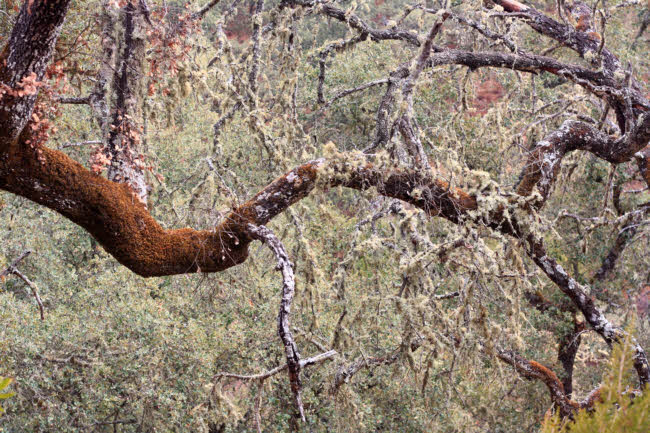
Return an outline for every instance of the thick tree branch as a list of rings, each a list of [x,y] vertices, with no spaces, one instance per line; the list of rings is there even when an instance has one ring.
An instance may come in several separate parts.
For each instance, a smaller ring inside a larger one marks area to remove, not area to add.
[[[579,19],[584,15],[590,15],[586,18],[590,18],[591,12],[586,5],[580,4],[587,9],[581,8],[575,12],[582,14],[576,21],[576,27],[561,23],[543,14],[532,7],[514,0],[496,0],[493,2],[503,7],[506,11],[515,13],[517,17],[522,18],[537,32],[553,39],[572,49],[584,57],[589,52],[595,54],[599,52],[601,42],[600,35],[589,30],[591,26],[585,26],[583,21]],[[606,49],[601,49],[601,55],[605,72],[611,75],[622,69],[620,61],[616,56]]]
[[[634,155],[641,175],[650,189],[650,146],[649,146]]]
[[[590,289],[582,285],[572,278],[556,260],[548,255],[541,239],[537,238],[533,233],[525,237],[526,252],[531,258],[558,287],[564,293],[568,296],[585,317],[588,324],[609,344],[616,342],[623,343],[628,336],[626,332],[614,326],[596,306],[592,297],[588,295]],[[634,359],[634,366],[638,374],[641,385],[650,384],[650,367],[645,352],[635,339],[630,338]]]
[[[572,331],[568,333],[560,340],[558,348],[558,359],[562,365],[564,370],[564,376],[562,380],[565,394],[567,398],[571,397],[573,390],[573,374],[575,359],[577,353],[580,346],[582,333],[585,331],[585,324],[582,322],[577,320],[574,315],[573,321],[574,323],[574,327]]]
[[[141,159],[141,152],[143,115],[142,96],[144,92],[144,66],[146,41],[144,37],[145,17],[141,10],[137,8],[135,2],[131,0],[120,11],[120,16],[122,20],[120,44],[113,79],[113,90],[115,94],[115,100],[111,115],[112,119],[107,141],[107,147],[106,152],[111,162],[107,175],[109,179],[117,182],[126,183],[133,189],[140,201],[146,203],[148,192],[143,161]]]
[[[575,64],[564,63],[549,57],[528,53],[473,52],[463,51],[434,46],[435,54],[431,56],[430,66],[434,67],[446,64],[458,64],[467,66],[473,69],[484,67],[496,67],[516,70],[533,73],[546,72],[566,78],[580,85],[601,98],[605,97],[617,100],[619,104],[625,104],[625,86],[619,81],[601,71],[594,71]],[[634,106],[650,109],[650,103],[643,93],[633,89],[629,95]]]
[[[517,187],[517,193],[524,196],[530,195],[536,186],[544,201],[548,198],[560,168],[562,160],[567,153],[576,150],[587,151],[612,164],[619,164],[631,160],[640,149],[644,147],[647,143],[643,134],[634,135],[631,139],[625,136],[615,140],[587,123],[567,119],[558,130],[554,131],[537,144],[530,154],[520,177],[520,181]],[[649,117],[647,114],[642,117],[646,123],[645,119]]]
[[[0,139],[0,187],[53,209],[86,229],[119,261],[142,276],[166,275],[202,271],[218,272],[240,263],[246,259],[251,236],[249,225],[263,225],[311,192],[318,182],[325,186],[343,186],[359,190],[375,187],[379,194],[405,201],[423,210],[430,216],[439,216],[455,223],[471,221],[522,239],[530,257],[564,293],[568,295],[590,324],[607,342],[621,341],[626,334],[613,326],[595,306],[586,288],[577,283],[555,260],[547,255],[541,239],[525,231],[517,218],[509,217],[504,205],[486,212],[469,212],[479,210],[479,199],[453,187],[446,182],[421,173],[376,166],[362,160],[313,161],[302,165],[277,179],[250,200],[232,211],[220,225],[209,231],[197,231],[189,229],[164,230],[138,201],[129,186],[117,184],[93,174],[60,152],[31,144],[29,127],[17,141],[7,134]],[[646,114],[639,121],[636,129],[616,141],[580,122],[568,123],[559,133],[569,139],[567,143],[558,143],[559,150],[543,143],[553,155],[577,149],[587,150],[611,162],[620,162],[628,159],[645,145],[650,134],[650,115]],[[526,185],[553,180],[548,174],[556,170],[556,155],[549,167],[545,162],[547,150],[541,150],[531,173],[524,174],[534,177],[532,182],[521,182]],[[49,9],[51,5],[62,2],[34,2],[32,15],[46,22],[44,29],[55,35],[59,28],[42,19],[45,10],[62,21],[62,17]],[[642,384],[648,383],[650,376],[644,350],[634,342],[635,366]],[[24,118],[4,116],[3,120],[11,131],[21,130]],[[18,34],[34,32],[34,22],[25,17],[27,13],[24,9],[21,14],[27,30],[14,30]],[[1,77],[15,76],[16,62],[5,66],[0,72]],[[43,72],[46,62],[39,59],[38,68],[31,63],[27,69],[37,74]],[[15,105],[13,100],[3,100],[2,109]],[[13,36],[3,55],[12,52]],[[30,42],[39,46],[43,33]]]
[[[597,398],[590,395],[587,399],[580,403],[573,401],[566,395],[564,387],[562,383],[554,372],[538,362],[527,360],[512,351],[498,349],[497,354],[498,358],[508,364],[513,366],[518,373],[524,377],[530,379],[536,379],[542,381],[547,387],[554,405],[558,408],[562,417],[571,417],[577,410],[591,407]]]
[[[10,37],[0,56],[0,152],[11,143],[15,141],[31,117],[37,95],[37,86],[42,79],[54,51],[55,43],[60,31],[71,0],[31,0],[23,3]]]
[[[615,55],[605,48],[601,35],[593,31],[591,20],[592,16],[591,9],[584,3],[575,1],[565,10],[571,17],[574,25],[564,24],[550,18],[531,7],[514,0],[494,0],[513,16],[524,18],[529,25],[537,32],[556,40],[561,44],[572,49],[586,59],[590,59],[592,64],[596,66],[600,63],[605,74],[610,77],[623,81],[626,74],[619,59]],[[627,104],[621,102],[620,98],[614,98],[608,97],[608,101],[615,110],[618,124],[622,131],[626,130],[629,123],[633,122],[632,118],[634,114]],[[628,93],[639,93],[638,83],[631,76],[625,82],[629,80]],[[647,106],[642,110],[647,111]],[[636,109],[641,107],[632,107]]]

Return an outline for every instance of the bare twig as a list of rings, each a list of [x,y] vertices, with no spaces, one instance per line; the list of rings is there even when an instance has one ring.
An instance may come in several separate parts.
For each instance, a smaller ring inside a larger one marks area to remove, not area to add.
[[[44,307],[41,299],[39,295],[37,286],[23,274],[17,269],[13,269],[12,273],[22,279],[30,288],[39,308],[40,316],[41,320],[44,320]]]
[[[221,372],[216,375],[214,379],[229,378],[247,381],[259,380],[263,380],[273,376],[287,369],[288,365],[287,363],[262,373],[250,375],[243,375],[235,373]],[[299,361],[300,367],[303,368],[319,363],[332,358],[339,353],[335,350],[331,350],[326,352],[319,354],[309,358],[304,358]]]
[[[30,250],[26,250],[28,251],[23,252],[18,258],[11,263],[7,269],[5,269],[1,274],[0,272],[0,277],[4,277],[12,273],[13,269],[23,260],[31,254],[33,252]]]
[[[65,143],[60,146],[59,145],[59,150],[71,147],[79,147],[87,145],[96,144],[100,144],[103,142],[100,140],[87,140],[89,141],[75,142],[71,142]]]
[[[195,19],[199,19],[203,18],[205,14],[218,4],[220,0],[212,0],[204,6],[198,11],[193,14],[192,13],[192,18]]]
[[[44,307],[41,299],[39,295],[37,286],[26,276],[19,271],[16,267],[21,261],[31,254],[31,250],[27,250],[20,255],[11,265],[0,274],[0,278],[5,277],[10,274],[12,274],[18,277],[24,281],[30,288],[39,308],[40,316],[41,320],[44,320]]]

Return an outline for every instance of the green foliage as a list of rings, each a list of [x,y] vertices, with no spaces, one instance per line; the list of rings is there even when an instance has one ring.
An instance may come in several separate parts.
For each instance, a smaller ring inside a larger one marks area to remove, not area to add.
[[[13,379],[0,377],[0,400],[5,400],[15,395],[15,392],[1,392],[4,390],[9,386]],[[0,408],[0,416],[4,411],[4,410],[1,405]]]
[[[612,353],[600,393],[600,399],[591,410],[580,410],[572,421],[561,421],[557,415],[546,418],[540,433],[643,433],[650,431],[650,393],[647,389],[642,393],[633,389],[634,377],[630,376],[632,369],[632,354],[629,345],[625,347],[617,344]]]
[[[554,307],[542,313],[526,303],[525,292],[538,292],[558,306],[568,299],[528,261],[519,244],[483,227],[451,224],[405,205],[397,214],[375,191],[357,192],[337,188],[320,190],[268,224],[283,241],[295,266],[297,288],[291,316],[302,357],[316,355],[324,347],[338,350],[339,357],[305,369],[302,375],[308,432],[511,432],[536,427],[550,404],[544,384],[523,380],[483,351],[499,343],[558,371],[557,340],[573,329],[573,314]],[[0,373],[15,378],[16,396],[6,401],[2,427],[8,432],[255,432],[253,411],[259,392],[263,432],[285,432],[299,429],[286,375],[270,377],[264,384],[214,378],[219,371],[253,375],[285,363],[276,328],[280,281],[272,255],[255,243],[245,264],[222,273],[142,279],[118,263],[82,230],[56,213],[4,192],[0,198],[0,271],[26,248],[35,251],[19,268],[40,286],[47,319],[40,322],[33,298],[18,278],[7,278],[0,290]],[[192,34],[186,42],[193,46],[178,75],[157,77],[170,93],[147,96],[146,162],[165,178],[151,177],[150,211],[165,228],[211,229],[232,209],[295,163],[364,148],[373,140],[376,111],[387,86],[375,86],[337,101],[323,111],[316,102],[319,52],[331,42],[357,36],[348,26],[301,8],[276,8],[278,1],[268,0],[263,22],[275,20],[276,30],[264,34],[257,99],[247,102],[250,45],[249,3],[243,1],[225,24],[221,16],[233,2],[223,0],[203,21],[204,34]],[[425,70],[415,90],[415,110],[425,148],[443,180],[471,190],[488,189],[495,180],[506,190],[514,185],[531,146],[576,111],[600,118],[589,93],[547,73],[532,77],[506,69],[469,71],[455,65]],[[557,217],[561,211],[615,219],[602,205],[611,167],[583,153],[567,156],[555,193],[535,221],[552,255],[582,281],[589,281],[621,227],[618,223],[600,224]],[[397,41],[365,41],[328,59],[324,91],[326,101],[341,91],[381,78],[418,54],[418,49]],[[618,326],[635,314],[639,289],[648,283],[647,223],[620,261],[598,300]],[[75,2],[63,30],[59,53],[83,71],[69,76],[73,95],[88,95],[100,48],[93,15],[99,1]],[[540,38],[519,20],[487,18],[481,0],[447,2],[456,10],[513,39],[522,50],[539,53]],[[592,333],[585,333],[576,363],[575,394],[580,398],[600,382],[608,347]],[[88,106],[64,105],[49,146],[99,138]],[[607,21],[607,46],[640,71],[649,70],[646,45],[629,46],[633,23],[622,13]],[[578,415],[579,423],[618,426],[634,412],[637,422],[650,393],[628,404],[617,389],[595,416]],[[403,15],[404,0],[343,1],[330,2],[356,13],[373,26],[384,28],[383,20]],[[502,47],[450,19],[435,42],[469,50],[498,50]],[[358,361],[395,356],[394,362],[363,368],[335,392],[333,382],[340,369]],[[404,27],[426,34],[434,18],[415,9],[404,19]],[[152,11],[169,9],[170,20],[185,12],[182,1],[148,0]],[[212,126],[239,101],[246,102],[214,139]],[[649,192],[621,195],[626,210],[650,198]],[[87,165],[90,149],[82,146],[64,149],[75,160]],[[487,82],[501,97],[478,108]],[[0,15],[0,37],[6,41],[13,11]],[[639,322],[639,343],[650,348],[647,320]],[[567,62],[582,62],[565,49],[550,53]],[[634,163],[621,165],[620,180],[634,175]],[[398,89],[392,121],[403,112],[402,95]],[[227,38],[216,31],[220,25],[242,37]],[[288,29],[295,29],[293,51],[288,51]],[[78,37],[89,45],[67,53]],[[455,292],[460,296],[438,301],[435,296]],[[567,428],[546,422],[548,433]],[[388,160],[389,145],[375,158]],[[445,250],[459,239],[462,247]],[[208,2],[196,0],[192,11]],[[555,8],[556,2],[535,2]],[[612,410],[614,401],[626,410]],[[118,419],[122,425],[102,424]]]

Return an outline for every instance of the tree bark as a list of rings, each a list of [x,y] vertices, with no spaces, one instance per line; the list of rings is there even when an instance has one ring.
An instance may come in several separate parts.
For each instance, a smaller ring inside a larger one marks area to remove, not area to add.
[[[49,63],[71,0],[34,0],[24,2],[20,11],[8,42],[0,56],[0,152],[16,140],[31,117],[37,95],[36,85],[43,77]]]
[[[121,23],[119,29],[117,57],[111,90],[113,100],[111,104],[111,125],[108,132],[107,151],[111,163],[108,172],[109,180],[128,184],[142,203],[146,203],[148,191],[145,175],[145,165],[142,153],[143,123],[143,97],[145,93],[144,65],[146,42],[146,26],[145,17],[140,8],[131,0],[119,12]]]

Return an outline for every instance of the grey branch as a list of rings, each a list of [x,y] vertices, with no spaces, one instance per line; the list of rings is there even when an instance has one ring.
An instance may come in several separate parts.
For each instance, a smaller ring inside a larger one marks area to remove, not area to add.
[[[68,97],[62,96],[57,98],[56,101],[62,104],[83,105],[89,105],[91,98],[90,95],[83,97]]]
[[[233,373],[221,372],[216,375],[215,378],[230,378],[248,381],[263,380],[275,375],[287,369],[288,365],[287,363],[262,373],[250,375],[244,375]],[[324,361],[332,358],[338,354],[336,350],[331,350],[312,357],[303,359],[299,363],[301,368],[307,367]]]
[[[283,343],[284,344],[290,383],[302,420],[305,421],[304,410],[301,398],[301,389],[300,372],[301,368],[300,357],[297,346],[294,340],[290,329],[289,320],[290,312],[295,290],[295,280],[293,270],[293,265],[289,258],[285,248],[282,243],[273,232],[264,226],[257,226],[250,224],[247,227],[253,237],[263,242],[269,247],[276,257],[277,261],[277,269],[281,271],[283,280],[282,296],[278,318],[278,332]]]
[[[212,0],[208,3],[198,11],[193,14],[192,17],[194,19],[199,19],[203,18],[205,14],[218,4],[220,0]]]

